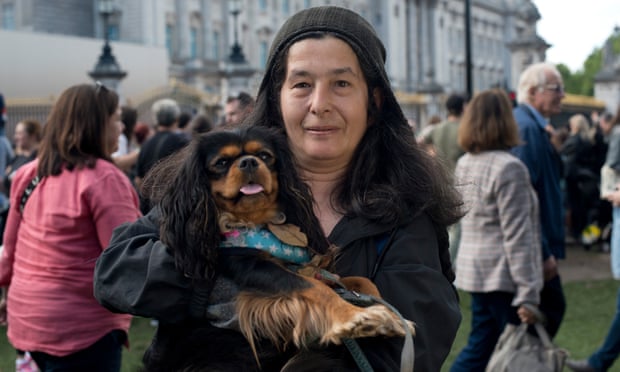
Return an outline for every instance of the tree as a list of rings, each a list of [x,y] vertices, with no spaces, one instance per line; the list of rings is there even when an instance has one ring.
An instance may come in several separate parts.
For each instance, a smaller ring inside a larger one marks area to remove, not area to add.
[[[567,93],[590,96],[594,96],[594,79],[596,75],[602,68],[602,62],[603,54],[602,47],[596,47],[584,62],[582,69],[572,72],[566,65],[562,64],[556,65],[562,77],[565,84],[565,88]],[[620,54],[620,32],[614,32],[608,39],[612,44],[612,49],[615,54]]]

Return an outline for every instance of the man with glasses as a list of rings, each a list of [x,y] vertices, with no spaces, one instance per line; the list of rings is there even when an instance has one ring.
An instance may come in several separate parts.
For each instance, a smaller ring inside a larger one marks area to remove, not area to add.
[[[550,336],[555,337],[565,312],[566,305],[556,259],[565,259],[564,211],[560,184],[561,176],[561,158],[552,145],[547,127],[550,116],[560,113],[562,100],[565,94],[561,75],[554,65],[546,63],[537,63],[526,68],[520,76],[517,95],[517,105],[512,112],[518,125],[522,144],[511,151],[523,161],[528,168],[532,184],[538,196],[541,226],[542,254],[545,284],[541,293],[540,310],[546,315],[547,321],[545,326]]]

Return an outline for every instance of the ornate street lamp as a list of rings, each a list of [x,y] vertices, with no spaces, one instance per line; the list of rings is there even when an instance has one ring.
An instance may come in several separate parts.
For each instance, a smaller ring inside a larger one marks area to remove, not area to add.
[[[231,53],[229,56],[229,61],[233,63],[243,64],[247,62],[243,53],[242,48],[238,40],[238,28],[237,19],[241,11],[241,7],[240,0],[231,0],[230,3],[230,12],[233,17],[234,37],[234,42],[231,48]]]
[[[257,72],[246,59],[243,53],[242,48],[239,42],[237,18],[241,12],[242,4],[241,0],[227,0],[228,8],[233,18],[233,29],[234,40],[230,54],[226,60],[221,61],[219,71],[221,79],[220,84],[220,94],[222,98],[222,107],[227,97],[234,94],[235,95],[242,91],[247,92],[251,92],[255,89],[251,86],[252,78]]]
[[[109,38],[108,21],[110,16],[115,12],[113,0],[98,0],[98,12],[103,16],[104,36],[105,42],[100,56],[93,70],[89,72],[89,76],[96,81],[99,81],[108,88],[117,91],[120,82],[127,74],[127,72],[123,71],[112,53],[112,49],[109,43]]]

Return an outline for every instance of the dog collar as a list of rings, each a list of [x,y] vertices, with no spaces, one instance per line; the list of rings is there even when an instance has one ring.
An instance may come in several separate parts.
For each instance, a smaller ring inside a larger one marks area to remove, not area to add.
[[[272,255],[285,261],[297,264],[303,264],[309,262],[311,258],[310,253],[308,249],[287,244],[281,241],[273,234],[269,230],[260,227],[252,228],[236,229],[223,233],[224,238],[220,244],[220,248],[231,248],[235,247],[250,248],[266,251]]]

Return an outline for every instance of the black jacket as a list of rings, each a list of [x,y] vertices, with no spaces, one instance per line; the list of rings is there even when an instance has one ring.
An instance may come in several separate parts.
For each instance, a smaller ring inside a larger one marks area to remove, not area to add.
[[[446,228],[436,228],[425,214],[403,221],[396,229],[360,218],[346,217],[339,222],[329,237],[330,242],[340,247],[341,251],[336,264],[339,276],[355,275],[369,277],[374,281],[385,300],[393,305],[407,318],[416,322],[415,351],[415,372],[438,372],[450,350],[461,320],[457,294],[448,276],[443,273],[450,264],[440,257],[446,257],[448,245]],[[115,230],[110,245],[98,259],[95,271],[95,297],[109,310],[154,318],[169,323],[181,322],[189,317],[199,317],[205,313],[205,289],[175,269],[173,257],[158,239],[157,209],[133,223],[122,225]],[[360,345],[376,371],[399,371],[402,340],[360,339]],[[348,354],[342,350],[343,357],[348,359]],[[379,255],[377,245],[383,246]]]

